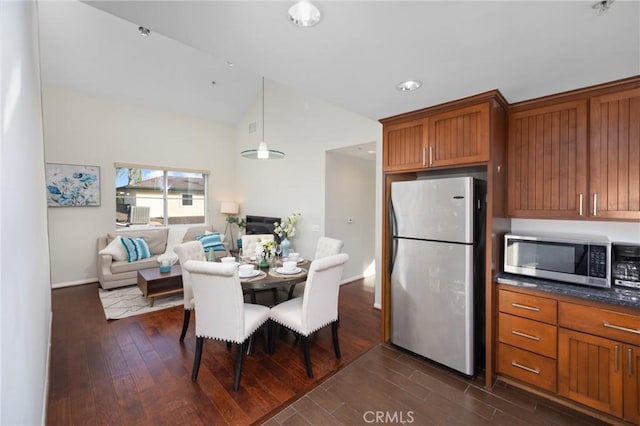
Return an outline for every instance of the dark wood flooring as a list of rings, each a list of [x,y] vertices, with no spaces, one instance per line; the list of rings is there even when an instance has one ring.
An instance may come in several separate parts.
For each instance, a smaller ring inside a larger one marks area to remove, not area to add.
[[[183,345],[178,341],[183,313],[182,306],[124,319],[106,322],[97,293],[97,284],[52,290],[53,324],[47,425],[180,425],[265,424],[270,425],[400,423],[444,425],[506,424],[513,425],[584,425],[602,424],[598,420],[553,404],[500,382],[490,392],[483,388],[483,380],[469,380],[428,361],[387,344],[380,344],[379,311],[373,309],[373,290],[370,283],[361,280],[340,287],[340,336],[342,360],[335,360],[329,328],[321,330],[312,341],[311,353],[315,378],[307,379],[299,345],[289,332],[280,333],[275,355],[265,355],[261,342],[246,359],[239,392],[232,391],[235,351],[229,351],[223,342],[206,341],[198,381],[193,384],[190,379],[195,345],[193,321]]]

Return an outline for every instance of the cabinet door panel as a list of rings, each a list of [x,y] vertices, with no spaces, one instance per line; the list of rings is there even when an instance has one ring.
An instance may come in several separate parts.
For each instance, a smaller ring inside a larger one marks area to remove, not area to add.
[[[623,356],[625,365],[624,378],[624,418],[636,424],[640,424],[640,347],[636,346],[624,345]]]
[[[508,208],[510,216],[525,217],[577,218],[586,213],[587,181],[587,108],[586,99],[517,112],[510,116],[509,127],[508,160]]]
[[[561,395],[599,410],[621,417],[623,413],[623,380],[622,373],[623,367],[622,360],[623,344],[614,341],[586,334],[560,328],[558,332],[558,390]]]
[[[590,203],[589,214],[594,217],[628,219],[640,219],[640,89],[634,89],[591,98],[590,127]]]
[[[428,154],[428,165],[433,167],[483,162],[489,161],[489,103],[462,108],[435,115],[429,117]]]
[[[383,161],[384,171],[414,170],[426,167],[425,148],[427,127],[425,118],[413,121],[404,123],[385,126],[384,131],[384,138]]]

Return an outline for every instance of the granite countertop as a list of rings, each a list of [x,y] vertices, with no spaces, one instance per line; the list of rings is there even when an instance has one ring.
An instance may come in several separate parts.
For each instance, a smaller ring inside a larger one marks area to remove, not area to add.
[[[575,285],[549,280],[523,276],[504,272],[494,275],[494,281],[500,284],[533,289],[543,292],[571,296],[587,300],[628,307],[634,308],[640,310],[640,290],[614,286],[608,289]]]

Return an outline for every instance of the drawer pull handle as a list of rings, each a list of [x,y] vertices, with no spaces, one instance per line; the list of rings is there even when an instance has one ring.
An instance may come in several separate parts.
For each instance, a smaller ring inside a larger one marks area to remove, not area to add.
[[[426,147],[423,147],[422,152],[422,166],[426,166]]]
[[[603,326],[607,328],[611,328],[617,330],[631,333],[640,335],[640,330],[627,328],[625,327],[619,326],[605,322],[604,321]]]
[[[630,347],[628,350],[628,376],[631,377],[633,376],[633,351]]]
[[[511,303],[512,307],[524,309],[532,311],[539,312],[540,310],[540,308],[534,307],[529,306],[516,303]]]
[[[433,162],[433,147],[431,146],[429,146],[429,166],[432,166]]]
[[[615,345],[614,358],[615,356],[614,362],[615,360],[614,367],[614,371],[617,372],[618,372],[619,368],[619,345]]]
[[[512,334],[522,337],[537,341],[540,341],[540,337],[535,336],[524,333],[515,330],[511,330]]]
[[[512,361],[511,364],[513,366],[524,370],[535,374],[540,374],[540,370],[527,367],[520,364],[515,361]]]

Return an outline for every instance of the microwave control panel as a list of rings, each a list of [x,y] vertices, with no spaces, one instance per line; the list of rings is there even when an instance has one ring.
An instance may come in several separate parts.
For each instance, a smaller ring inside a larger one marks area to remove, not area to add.
[[[607,276],[607,248],[604,246],[595,245],[591,245],[589,252],[589,277],[606,278]]]

